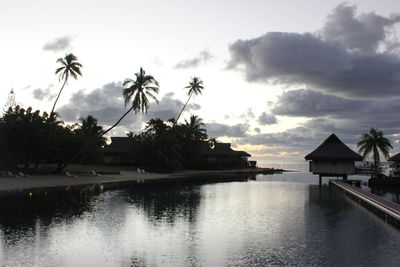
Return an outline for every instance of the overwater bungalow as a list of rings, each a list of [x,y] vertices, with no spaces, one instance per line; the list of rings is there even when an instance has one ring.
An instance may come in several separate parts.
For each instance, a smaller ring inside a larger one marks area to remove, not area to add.
[[[393,176],[400,176],[400,153],[397,154],[393,156],[388,159],[389,162],[393,162],[394,168],[393,172]]]
[[[363,157],[357,153],[352,150],[346,145],[334,134],[332,134],[317,148],[312,152],[305,156],[305,159],[310,161],[309,170],[314,174],[319,174],[320,185],[322,176],[339,177],[343,177],[343,179],[347,179],[348,175],[355,174],[355,161],[362,161]]]

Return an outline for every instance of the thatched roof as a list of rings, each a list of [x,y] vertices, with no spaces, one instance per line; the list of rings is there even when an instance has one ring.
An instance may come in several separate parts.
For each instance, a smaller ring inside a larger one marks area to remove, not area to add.
[[[400,153],[397,154],[389,158],[388,161],[400,162]]]
[[[319,147],[309,154],[305,156],[305,160],[347,160],[362,161],[363,157],[357,153],[352,150],[347,146],[334,134],[330,135]]]
[[[210,145],[206,142],[204,142],[201,148],[200,150],[199,148],[199,153],[204,156],[232,156],[247,157],[251,157],[251,155],[244,151],[236,151],[231,149],[231,144],[229,143],[215,143],[215,147],[210,149]]]

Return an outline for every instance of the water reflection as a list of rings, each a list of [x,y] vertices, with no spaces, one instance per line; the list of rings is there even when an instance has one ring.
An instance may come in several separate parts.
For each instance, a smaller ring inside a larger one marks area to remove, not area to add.
[[[289,175],[268,177],[258,176],[256,180],[242,179],[238,182],[207,184],[183,184],[176,186],[150,186],[105,192],[97,194],[67,194],[35,199],[3,199],[0,208],[0,258],[3,265],[70,266],[241,266],[323,265],[330,266],[376,265],[395,266],[400,258],[397,253],[400,248],[400,233],[329,186],[318,187],[305,181],[314,179],[292,173],[292,181]]]

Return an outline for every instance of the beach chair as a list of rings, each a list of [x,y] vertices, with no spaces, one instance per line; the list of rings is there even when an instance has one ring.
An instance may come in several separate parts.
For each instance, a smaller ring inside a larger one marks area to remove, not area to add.
[[[67,177],[76,178],[77,176],[71,174],[67,171],[66,170],[65,174]]]
[[[91,169],[90,174],[96,176],[102,176],[99,174],[95,172],[97,171],[92,170]]]
[[[22,172],[18,172],[17,175],[20,177],[28,177],[30,176]]]
[[[8,177],[17,177],[19,176],[15,175],[10,171],[7,172]]]

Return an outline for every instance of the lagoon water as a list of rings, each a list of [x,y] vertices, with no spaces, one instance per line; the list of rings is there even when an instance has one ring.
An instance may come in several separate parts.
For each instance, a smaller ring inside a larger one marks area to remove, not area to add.
[[[60,195],[55,197],[2,200],[0,207],[0,266],[288,266],[398,266],[400,258],[400,232],[358,205],[341,193],[325,184],[321,188],[316,184],[318,179],[307,173],[286,173],[274,175],[258,175],[252,180],[206,184],[192,184],[109,191],[97,194]]]

